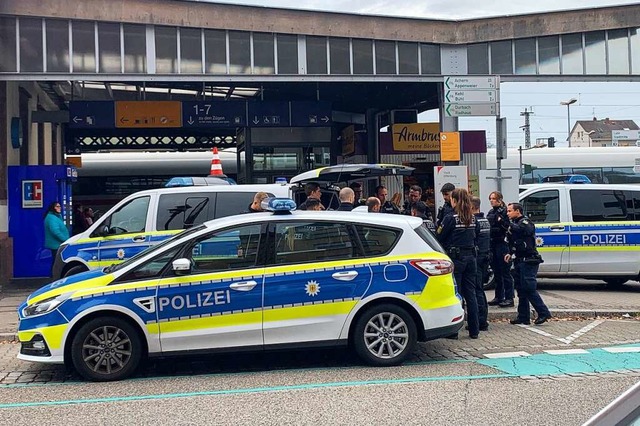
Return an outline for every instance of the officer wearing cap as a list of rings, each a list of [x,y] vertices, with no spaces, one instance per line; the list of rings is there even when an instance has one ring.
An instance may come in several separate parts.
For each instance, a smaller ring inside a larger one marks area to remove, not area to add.
[[[478,305],[479,321],[479,326],[481,331],[488,331],[488,307],[486,297],[484,290],[484,284],[489,262],[491,256],[490,247],[490,235],[491,227],[488,221],[484,216],[484,213],[480,212],[481,201],[479,197],[472,197],[471,201],[473,207],[473,211],[477,226],[477,237],[475,243],[477,248],[476,267],[477,265],[476,282],[476,297]]]
[[[454,263],[454,276],[466,303],[469,335],[472,339],[478,338],[479,332],[478,308],[475,290],[476,286],[476,256],[475,245],[477,228],[475,218],[472,212],[471,200],[468,191],[463,188],[456,188],[451,193],[451,204],[453,212],[444,217],[441,225],[437,227],[436,237],[443,246]]]
[[[436,221],[436,226],[441,226],[443,218],[449,214],[453,213],[453,210],[450,199],[452,191],[456,188],[452,183],[445,183],[441,189],[441,193],[444,199],[444,204],[438,210]]]
[[[543,261],[536,248],[535,239],[535,226],[529,218],[524,217],[522,205],[518,203],[510,203],[507,208],[507,214],[510,220],[507,236],[510,252],[504,256],[504,262],[514,261],[514,279],[515,287],[518,293],[518,315],[516,319],[510,320],[511,324],[530,324],[530,304],[534,307],[538,316],[534,323],[539,326],[551,318],[551,313],[538,293],[536,277],[539,266]]]

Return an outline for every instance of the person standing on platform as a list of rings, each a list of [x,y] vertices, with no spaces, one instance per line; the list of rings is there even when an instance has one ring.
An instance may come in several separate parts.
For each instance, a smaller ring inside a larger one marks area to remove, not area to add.
[[[499,191],[494,191],[489,196],[489,201],[492,208],[487,214],[487,219],[491,226],[491,259],[490,264],[494,274],[495,290],[495,298],[487,303],[491,306],[510,307],[514,306],[514,290],[512,277],[510,273],[511,263],[505,263],[503,259],[509,251],[505,238],[507,230],[509,226],[509,219],[507,215],[507,207],[503,200],[503,196]]]
[[[481,331],[488,331],[488,307],[486,297],[484,290],[484,284],[491,255],[490,248],[490,235],[491,227],[488,221],[484,216],[484,213],[480,212],[481,201],[479,197],[472,197],[471,201],[478,229],[476,242],[477,252],[476,264],[477,268],[476,279],[476,296],[478,307],[479,326]]]
[[[438,210],[436,221],[436,226],[439,227],[442,223],[444,217],[453,212],[452,204],[450,200],[451,194],[455,187],[452,183],[445,183],[441,189],[441,193],[444,199],[444,204]]]
[[[537,290],[537,281],[536,277],[539,266],[543,261],[536,248],[535,239],[535,224],[528,218],[524,217],[522,205],[518,203],[510,203],[507,208],[507,212],[510,222],[507,234],[510,252],[504,256],[504,262],[514,261],[514,281],[518,294],[518,317],[510,321],[511,324],[530,324],[530,306],[531,304],[537,313],[537,318],[534,323],[539,326],[552,318],[551,313],[539,294]]]
[[[466,304],[468,329],[470,338],[477,339],[479,334],[478,306],[476,296],[476,250],[475,245],[477,228],[468,191],[463,188],[456,188],[451,193],[451,205],[453,209],[453,213],[448,214],[443,218],[442,223],[437,229],[436,236],[444,248],[454,264],[454,275],[456,282],[460,289]]]
[[[69,238],[69,232],[62,218],[61,211],[61,206],[59,202],[52,202],[49,206],[44,216],[45,247],[51,251],[52,258],[55,258],[57,251],[61,244]]]

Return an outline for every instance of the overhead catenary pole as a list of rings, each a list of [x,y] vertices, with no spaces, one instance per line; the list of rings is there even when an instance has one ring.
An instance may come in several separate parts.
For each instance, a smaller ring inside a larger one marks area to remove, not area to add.
[[[533,114],[533,111],[529,111],[526,107],[524,111],[519,114],[524,117],[525,120],[525,124],[520,128],[523,128],[525,135],[525,148],[529,148],[531,147],[530,136],[530,123],[529,116]]]

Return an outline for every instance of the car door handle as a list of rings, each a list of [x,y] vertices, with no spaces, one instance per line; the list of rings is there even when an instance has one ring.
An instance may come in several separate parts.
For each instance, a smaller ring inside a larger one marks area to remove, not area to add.
[[[248,281],[238,282],[230,284],[230,288],[237,291],[249,291],[253,289],[257,284],[257,282],[253,280]]]
[[[138,235],[140,236],[135,236],[131,239],[135,242],[144,242],[146,239],[147,238],[143,235]]]
[[[565,226],[563,225],[552,225],[548,228],[552,231],[557,231],[555,232],[563,231],[565,230]]]
[[[356,271],[344,271],[342,272],[337,272],[333,274],[332,273],[332,278],[343,281],[350,281],[354,279],[358,276],[358,272]]]

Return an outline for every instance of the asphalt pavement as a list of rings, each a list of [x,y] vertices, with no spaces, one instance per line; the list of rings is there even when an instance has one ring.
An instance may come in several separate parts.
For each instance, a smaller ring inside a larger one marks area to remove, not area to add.
[[[540,279],[539,284],[539,291],[555,318],[560,319],[584,319],[606,317],[636,318],[640,317],[640,282],[631,281],[617,289],[613,290],[607,287],[604,282],[585,280]],[[17,308],[26,298],[29,294],[41,286],[47,283],[47,280],[14,280],[0,287],[0,341],[12,341],[17,340],[16,332],[18,323]],[[514,318],[516,314],[516,307],[509,308],[489,307],[489,321],[497,321]],[[491,300],[494,296],[493,290],[487,290],[487,300]]]

